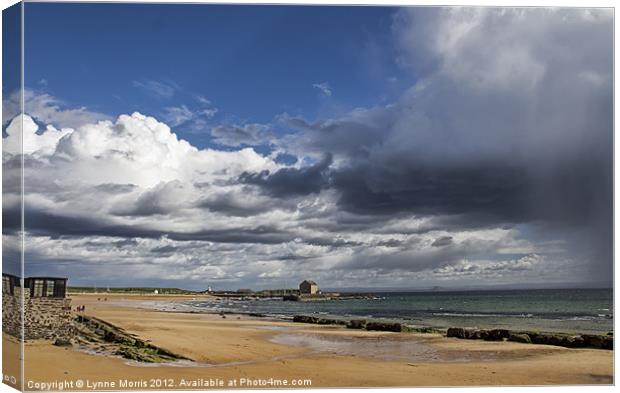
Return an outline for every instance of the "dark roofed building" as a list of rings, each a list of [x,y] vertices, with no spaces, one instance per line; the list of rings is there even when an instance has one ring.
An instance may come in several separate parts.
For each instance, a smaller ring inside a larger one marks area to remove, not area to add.
[[[24,280],[24,286],[29,292],[31,297],[45,297],[64,298],[66,295],[66,286],[67,278],[49,277],[29,277]]]
[[[309,280],[304,280],[304,281],[300,283],[299,287],[301,295],[312,295],[317,293],[318,291],[318,286],[316,282]]]
[[[3,273],[2,320],[2,331],[19,339],[42,339],[53,340],[58,339],[71,340],[74,331],[72,322],[73,318],[71,307],[71,299],[66,297],[67,278],[57,277],[30,277],[23,279],[13,275]]]

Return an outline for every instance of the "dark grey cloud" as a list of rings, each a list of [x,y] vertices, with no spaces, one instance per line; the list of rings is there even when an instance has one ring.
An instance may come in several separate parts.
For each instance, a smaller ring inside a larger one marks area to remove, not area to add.
[[[314,238],[304,239],[304,243],[317,246],[325,246],[333,248],[345,247],[353,247],[363,245],[364,243],[356,241],[346,240],[341,238],[325,237],[318,237]]]
[[[453,243],[453,239],[452,236],[443,236],[441,237],[436,239],[432,244],[433,247],[440,247],[449,245]]]
[[[338,170],[332,173],[333,186],[341,193],[339,205],[348,211],[366,214],[385,214],[407,211],[425,215],[446,215],[480,211],[501,216],[509,216],[515,219],[523,216],[522,211],[525,207],[523,197],[519,190],[527,175],[509,167],[474,165],[468,167],[432,167],[413,165],[405,162],[387,167],[375,162],[368,161],[355,166]]]
[[[26,211],[24,220],[27,231],[33,235],[54,237],[69,236],[87,237],[92,236],[104,236],[124,238],[146,238],[157,239],[166,237],[172,240],[185,241],[206,241],[220,243],[246,243],[277,244],[292,241],[295,236],[271,227],[263,226],[223,229],[191,231],[186,232],[161,230],[137,225],[129,225],[115,224],[103,219],[98,219],[86,217],[73,217],[55,214],[32,208]],[[20,230],[21,217],[19,209],[3,209],[3,234],[14,235]]]
[[[258,198],[249,192],[245,193],[229,191],[230,192],[218,192],[208,197],[198,204],[199,207],[205,208],[212,212],[238,217],[249,217],[265,213],[277,209],[292,211],[295,207],[294,204],[290,204],[272,199]]]
[[[138,188],[137,186],[132,184],[126,184],[106,183],[95,185],[94,189],[101,192],[112,194],[122,194],[131,192]]]
[[[117,208],[110,213],[121,216],[142,216],[165,215],[174,210],[174,206],[167,206],[162,203],[160,194],[156,192],[145,192],[136,200],[134,204],[127,206],[122,206]]]
[[[150,250],[152,251],[150,252],[157,253],[172,254],[176,252],[178,249],[178,247],[173,246],[169,245],[165,245],[167,246],[156,247]]]
[[[299,168],[284,168],[272,173],[268,171],[264,171],[260,173],[251,173],[245,172],[240,176],[239,181],[244,184],[249,184],[259,186],[263,191],[272,196],[281,197],[302,196],[320,192],[329,185],[329,168],[333,161],[332,154],[325,154],[323,158],[315,164],[310,166]]]
[[[110,212],[114,215],[143,217],[146,216],[165,215],[184,206],[181,196],[185,191],[182,183],[178,181],[173,181],[165,183],[161,183],[154,187],[141,193],[139,197],[129,203],[124,203],[117,206]],[[111,188],[117,192],[124,193],[127,189],[121,186],[121,188],[116,187]]]
[[[229,125],[222,125],[212,128],[211,133],[214,142],[228,146],[235,146],[248,145],[253,146],[258,145],[269,144],[270,140],[274,137],[269,126],[261,124],[252,123],[252,124],[237,125],[233,124]]]
[[[346,211],[365,216],[376,215],[378,220],[390,220],[390,216],[404,214],[433,218],[429,223],[414,230],[422,233],[431,229],[457,230],[542,223],[559,238],[567,237],[566,232],[579,233],[571,238],[570,257],[581,258],[597,278],[610,277],[612,264],[613,127],[612,50],[612,18],[604,11],[585,17],[582,10],[560,10],[550,13],[535,10],[453,9],[403,10],[397,15],[394,30],[403,49],[402,63],[418,75],[418,83],[392,105],[356,110],[340,118],[308,122],[303,119],[284,119],[288,125],[299,129],[302,137],[290,137],[286,141],[292,154],[330,152],[340,165],[330,170],[323,184],[339,192],[338,206]],[[458,40],[444,47],[428,37],[449,37],[452,31]],[[468,25],[466,34],[458,35],[459,29]],[[574,48],[582,48],[579,57],[574,57]],[[497,25],[507,26],[496,32]]]
[[[377,242],[376,246],[389,247],[393,248],[402,246],[404,242],[396,239],[389,239],[389,240]]]
[[[458,247],[446,247],[430,250],[407,250],[378,254],[371,254],[364,252],[359,252],[349,259],[344,260],[337,268],[348,270],[374,270],[380,272],[402,271],[413,272],[418,272],[456,264],[465,257],[473,257],[480,252],[474,247],[460,246]]]

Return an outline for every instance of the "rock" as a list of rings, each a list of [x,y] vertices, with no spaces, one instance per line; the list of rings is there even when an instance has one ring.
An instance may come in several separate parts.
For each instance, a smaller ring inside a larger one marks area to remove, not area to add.
[[[508,336],[508,341],[524,343],[532,343],[531,339],[528,334],[525,334],[513,333]]]
[[[464,339],[483,339],[487,336],[487,332],[483,330],[470,329],[458,328],[448,328],[446,335],[448,337],[454,337]]]
[[[486,340],[486,337],[487,339],[489,333],[485,330],[480,330],[474,329],[472,330],[466,330],[466,338],[471,339],[481,339]]]
[[[508,338],[510,334],[510,331],[505,329],[495,329],[487,331],[485,339],[483,340],[492,341],[501,341]]]
[[[460,338],[465,339],[463,338],[468,338],[468,333],[465,329],[461,328],[448,328],[446,335],[448,337],[453,337]]]
[[[580,341],[572,337],[565,336],[554,334],[550,334],[531,332],[527,332],[531,339],[532,343],[544,345],[564,346],[566,347],[574,345],[579,347]]]
[[[560,336],[556,335],[546,335],[546,344],[549,345],[558,346],[562,346],[565,341],[565,337]]]
[[[63,347],[68,347],[73,345],[71,341],[69,339],[63,338],[56,338],[54,342],[53,341],[53,345]]]
[[[603,348],[604,342],[604,336],[585,334],[580,336],[584,339],[584,345],[589,347],[602,348]]]
[[[571,337],[567,337],[565,341],[565,346],[572,348],[580,348],[585,346],[585,342],[581,336],[573,336]]]
[[[376,322],[368,322],[366,325],[366,330],[382,331],[401,332],[402,330],[402,324],[398,323]]]
[[[603,338],[603,343],[602,348],[604,349],[613,350],[613,336],[608,336]]]
[[[325,318],[321,318],[316,322],[320,325],[333,325],[338,324],[338,321],[335,319]]]
[[[93,332],[96,334],[100,336],[105,336],[106,332],[105,330],[101,329],[97,329]]]
[[[405,326],[402,328],[409,332],[422,333],[428,334],[429,333],[441,333],[438,329],[431,327],[415,327]]]
[[[318,324],[318,319],[317,317],[301,315],[295,315],[293,318],[293,322],[304,323]]]
[[[567,337],[563,337],[561,345],[562,346],[570,348],[581,348],[585,346],[585,342],[583,338],[580,336],[565,336]]]
[[[475,333],[477,337],[475,338],[486,340],[489,334],[489,332],[485,330],[478,330],[480,331],[476,331]]]
[[[546,344],[546,338],[543,334],[535,332],[527,332],[527,333],[531,340],[533,344]]]
[[[366,327],[367,321],[365,320],[352,320],[347,323],[347,328],[352,329],[365,329]]]
[[[584,341],[584,346],[597,348],[604,349],[613,349],[613,336],[604,335],[595,335],[585,334],[581,336]]]

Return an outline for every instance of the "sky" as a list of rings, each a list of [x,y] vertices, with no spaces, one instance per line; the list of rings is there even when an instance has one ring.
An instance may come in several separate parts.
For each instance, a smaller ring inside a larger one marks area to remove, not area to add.
[[[5,260],[19,260],[19,164],[23,152],[25,177],[26,275],[67,275],[71,285],[122,286],[171,286],[192,289],[278,288],[296,286],[302,279],[313,279],[326,288],[453,288],[505,286],[610,286],[613,275],[612,163],[613,159],[612,9],[419,8],[25,3],[24,116],[20,115],[19,92],[5,89],[3,105],[3,235]],[[25,141],[20,152],[20,130]]]

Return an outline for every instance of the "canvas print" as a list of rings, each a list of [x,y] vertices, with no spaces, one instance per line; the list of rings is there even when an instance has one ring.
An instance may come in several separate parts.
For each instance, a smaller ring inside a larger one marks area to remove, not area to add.
[[[580,385],[613,385],[613,40],[614,16],[612,8],[416,7],[36,2],[17,3],[3,11],[2,189],[2,302],[3,382],[21,391],[154,390],[374,387]]]

